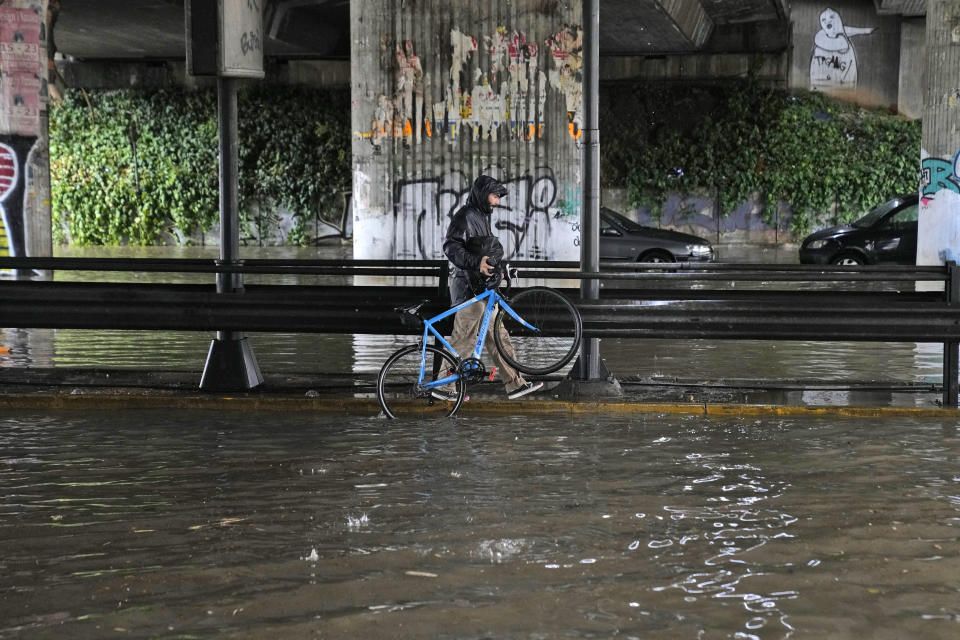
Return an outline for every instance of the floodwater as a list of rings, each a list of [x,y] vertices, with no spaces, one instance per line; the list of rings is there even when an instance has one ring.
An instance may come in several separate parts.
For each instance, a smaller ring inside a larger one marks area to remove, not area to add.
[[[942,344],[835,342],[660,340],[615,339],[602,341],[599,348],[608,368],[620,378],[674,378],[702,380],[741,379],[800,380],[824,382],[893,381],[904,383],[939,383],[942,378]],[[65,367],[134,368],[196,372],[199,381],[212,334],[193,332],[168,332],[0,329],[0,344],[11,352],[0,356],[0,367]],[[409,336],[332,335],[251,333],[249,337],[266,379],[272,374],[338,374],[349,372],[372,377],[395,349],[414,340]],[[216,257],[216,248],[123,248],[62,248],[59,255],[94,257]],[[138,274],[70,272],[57,272],[57,280],[161,281],[202,283],[213,280],[209,274]],[[323,258],[350,258],[350,246],[333,245],[310,249],[242,249],[242,257]],[[762,253],[731,256],[745,263],[759,259],[796,262],[793,252]],[[294,283],[304,281],[293,276],[247,276],[247,282]],[[919,400],[925,407],[933,403],[935,395]],[[844,403],[843,393],[826,401]],[[802,286],[770,282],[777,287]],[[846,283],[851,287],[864,287],[862,283]]]
[[[524,417],[407,423],[360,417],[164,411],[0,414],[0,638],[621,638],[665,639],[898,638],[952,639],[960,636],[960,475],[960,424],[955,420],[680,417],[659,415],[591,417],[570,421]]]

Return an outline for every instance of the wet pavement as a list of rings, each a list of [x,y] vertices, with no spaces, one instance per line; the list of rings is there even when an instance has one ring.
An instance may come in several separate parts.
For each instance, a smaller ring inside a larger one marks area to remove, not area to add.
[[[596,416],[579,421],[500,417],[408,423],[324,414],[155,410],[0,413],[0,637],[5,638],[686,638],[955,638],[960,631],[957,473],[960,444],[958,419],[712,418],[668,415]]]

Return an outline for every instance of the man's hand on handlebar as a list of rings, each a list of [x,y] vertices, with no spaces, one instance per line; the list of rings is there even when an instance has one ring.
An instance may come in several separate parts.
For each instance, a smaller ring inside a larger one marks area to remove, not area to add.
[[[481,274],[488,277],[493,275],[494,271],[494,268],[492,264],[490,264],[488,256],[483,256],[479,268]]]

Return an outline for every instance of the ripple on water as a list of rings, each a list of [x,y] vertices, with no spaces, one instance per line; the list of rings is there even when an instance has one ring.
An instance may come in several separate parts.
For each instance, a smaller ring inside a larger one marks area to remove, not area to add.
[[[383,629],[402,629],[411,637],[432,637],[445,628],[458,637],[556,635],[569,636],[696,637],[702,629],[728,637],[782,637],[793,632],[818,636],[843,627],[854,637],[869,637],[879,628],[895,637],[921,629],[924,638],[955,638],[956,529],[960,514],[952,462],[960,453],[956,426],[933,421],[727,420],[668,416],[592,419],[588,429],[576,419],[468,419],[407,425],[357,417],[144,411],[0,417],[0,591],[17,617],[0,620],[0,635],[99,638],[105,629],[131,629],[144,636],[246,633],[262,637],[303,636],[318,623],[332,636],[390,637]]]

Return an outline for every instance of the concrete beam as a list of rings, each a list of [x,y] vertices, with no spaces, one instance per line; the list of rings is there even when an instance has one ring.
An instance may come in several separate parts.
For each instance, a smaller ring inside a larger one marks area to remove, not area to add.
[[[694,49],[700,48],[709,38],[714,26],[713,20],[709,16],[700,0],[657,0],[657,4],[666,12],[677,28],[690,42]]]
[[[604,5],[604,13],[601,20],[601,47],[603,55],[630,55],[679,53],[696,51],[707,41],[713,29],[713,22],[700,0],[630,0],[629,2],[615,1]]]
[[[924,16],[926,13],[927,0],[875,0],[876,9],[878,14],[891,14],[902,15],[908,17]]]

